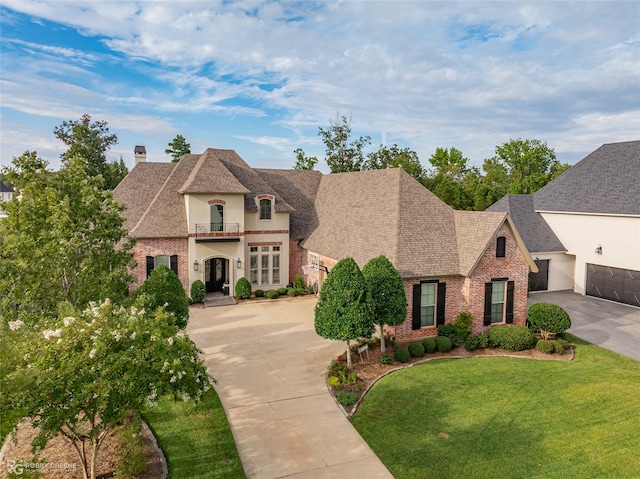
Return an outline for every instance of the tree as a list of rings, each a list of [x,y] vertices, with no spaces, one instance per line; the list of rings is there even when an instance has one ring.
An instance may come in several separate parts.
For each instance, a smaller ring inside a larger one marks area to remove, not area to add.
[[[516,139],[496,147],[496,159],[507,167],[508,190],[509,194],[531,194],[536,192],[552,179],[552,172],[558,170],[560,164],[556,159],[555,151],[544,142],[535,139],[531,140]]]
[[[157,265],[153,270],[147,279],[138,290],[135,295],[139,297],[143,307],[150,310],[154,310],[165,304],[166,311],[173,316],[173,323],[182,328],[186,326],[189,312],[188,306],[189,302],[185,294],[182,284],[174,271],[164,265]]]
[[[318,161],[317,157],[307,157],[304,152],[300,147],[293,151],[296,155],[296,162],[293,168],[295,170],[313,170]]]
[[[433,168],[433,170],[423,183],[431,191],[443,201],[449,205],[456,209],[463,210],[473,209],[473,192],[468,187],[473,184],[473,177],[478,171],[468,166],[468,158],[464,157],[461,151],[452,146],[448,149],[438,147],[429,160]]]
[[[186,142],[185,138],[181,135],[178,135],[168,144],[169,148],[165,149],[165,153],[172,156],[172,162],[177,162],[181,159],[183,155],[191,153],[190,147],[191,148],[190,144]]]
[[[84,479],[96,479],[96,459],[105,437],[133,414],[137,416],[144,405],[152,406],[159,395],[172,394],[174,399],[199,400],[212,381],[198,355],[199,351],[184,332],[171,324],[170,314],[161,308],[152,311],[143,309],[138,305],[128,308],[115,305],[107,300],[98,304],[93,303],[81,313],[62,317],[48,328],[31,330],[18,322],[9,323],[9,329],[21,329],[23,353],[20,365],[7,378],[14,407],[23,409],[41,431],[32,444],[41,450],[51,438],[59,434],[66,438],[79,457]]]
[[[371,294],[374,312],[374,320],[380,327],[381,350],[384,354],[385,349],[384,325],[396,326],[403,323],[406,317],[406,309],[407,301],[403,283],[400,275],[393,265],[386,256],[383,255],[372,259],[363,267],[362,273]]]
[[[352,258],[346,258],[339,261],[328,276],[323,284],[315,310],[315,329],[318,335],[328,339],[346,341],[347,345],[347,367],[352,368],[350,341],[363,337],[370,338],[374,329],[374,311],[370,293],[366,282],[358,266]]]
[[[121,212],[124,208],[113,200],[111,192],[104,189],[102,176],[88,176],[85,161],[79,157],[69,158],[59,172],[48,171],[48,163],[37,156],[37,152],[26,152],[21,156],[13,159],[12,166],[3,168],[3,172],[19,193],[3,206],[8,216],[0,222],[0,309],[14,316],[29,315],[36,320],[55,315],[58,303],[65,301],[81,308],[90,301],[109,297],[115,300],[126,297],[131,278],[129,269],[134,263],[131,251],[135,240],[128,239]]]
[[[103,188],[113,190],[125,175],[120,176],[120,166],[110,167],[106,159],[106,152],[118,142],[117,135],[110,133],[107,121],[92,121],[91,115],[83,114],[79,120],[64,121],[61,125],[54,128],[54,135],[70,148],[61,155],[64,164],[77,157],[82,158],[88,175],[93,176],[102,175],[104,182]]]
[[[532,305],[529,309],[527,317],[528,321],[534,329],[534,331],[539,330],[544,340],[550,339],[557,334],[562,333],[571,327],[571,320],[569,315],[561,306],[550,303],[540,302]]]
[[[377,151],[369,153],[363,169],[371,170],[376,169],[401,168],[410,175],[420,182],[424,179],[425,172],[419,160],[417,153],[407,148],[399,148],[397,144],[393,144],[390,148],[385,145],[381,145]]]
[[[361,170],[363,166],[365,157],[363,149],[372,142],[369,136],[360,137],[356,140],[350,141],[351,127],[351,121],[347,119],[345,115],[339,115],[335,120],[331,121],[329,129],[319,128],[319,134],[326,148],[326,161],[330,169],[331,173],[357,171]]]

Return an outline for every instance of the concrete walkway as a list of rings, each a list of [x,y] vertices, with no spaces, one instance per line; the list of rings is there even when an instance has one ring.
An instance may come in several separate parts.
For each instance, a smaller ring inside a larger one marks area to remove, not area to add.
[[[640,308],[582,295],[566,289],[566,291],[542,292],[531,293],[528,302],[529,306],[537,302],[548,302],[560,305],[569,313],[572,323],[569,332],[580,338],[636,360],[640,360]]]
[[[345,351],[345,343],[321,339],[314,331],[313,316],[315,298],[304,297],[277,301],[251,302],[205,309],[192,309],[188,329],[190,336],[203,351],[205,362],[210,372],[218,381],[216,388],[226,412],[247,477],[271,479],[287,477],[296,479],[360,477],[371,478],[389,478],[393,477],[352,426],[330,396],[325,383],[326,369],[331,359]]]

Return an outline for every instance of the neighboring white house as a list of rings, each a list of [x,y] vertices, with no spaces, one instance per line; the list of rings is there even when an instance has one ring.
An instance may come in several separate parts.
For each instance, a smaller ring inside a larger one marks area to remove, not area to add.
[[[551,290],[572,289],[576,292],[619,302],[640,306],[640,140],[603,145],[533,195],[507,195],[490,207],[489,211],[508,211],[539,268],[539,273],[530,275],[530,289],[535,290]]]
[[[13,198],[14,190],[7,185],[1,181],[0,182],[0,202],[5,202],[9,201]],[[0,208],[0,217],[2,217],[7,216],[5,212],[3,211],[1,207]]]

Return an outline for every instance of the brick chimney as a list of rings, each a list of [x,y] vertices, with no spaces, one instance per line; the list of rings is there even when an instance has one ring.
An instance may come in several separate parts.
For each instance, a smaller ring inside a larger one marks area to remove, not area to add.
[[[135,163],[136,165],[141,162],[146,162],[146,150],[145,146],[135,146],[134,151]]]

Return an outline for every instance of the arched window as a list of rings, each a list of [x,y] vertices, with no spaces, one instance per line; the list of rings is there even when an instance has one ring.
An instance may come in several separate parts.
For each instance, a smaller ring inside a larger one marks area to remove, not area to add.
[[[211,222],[210,231],[213,232],[220,232],[224,231],[224,206],[221,204],[211,204],[210,207],[210,218]]]
[[[259,203],[260,207],[260,220],[271,220],[272,210],[272,200],[268,198],[262,198]]]

